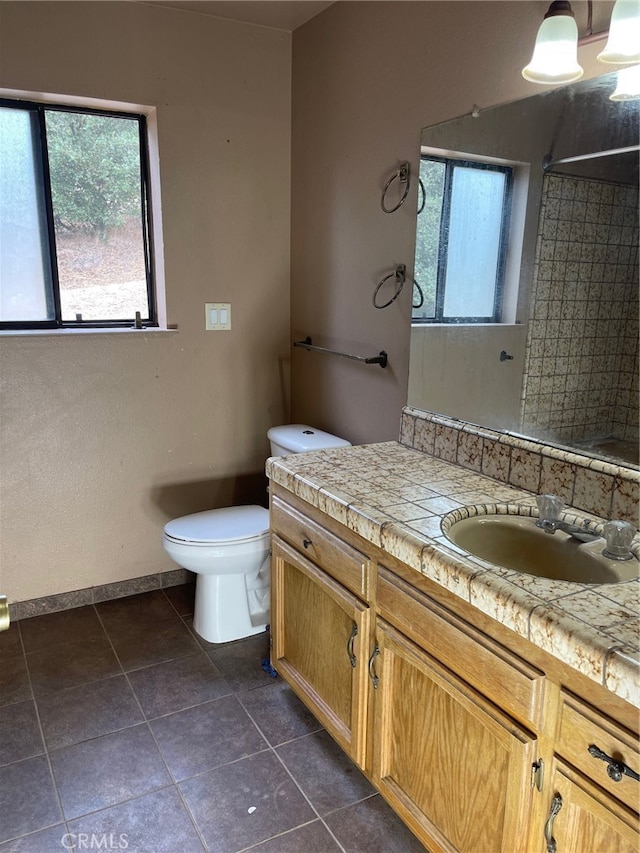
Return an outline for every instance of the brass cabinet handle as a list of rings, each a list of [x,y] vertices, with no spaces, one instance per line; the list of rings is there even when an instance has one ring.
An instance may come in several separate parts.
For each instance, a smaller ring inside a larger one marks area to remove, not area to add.
[[[350,636],[347,643],[347,651],[350,663],[353,668],[355,668],[357,664],[357,659],[354,653],[354,645],[355,639],[358,633],[358,625],[354,622]]]
[[[375,658],[380,654],[380,650],[378,644],[376,643],[368,663],[368,670],[371,681],[374,689],[377,689],[379,684],[379,677],[375,674],[374,665]]]
[[[556,853],[557,849],[557,844],[555,839],[553,836],[553,825],[556,817],[563,805],[563,800],[561,795],[558,792],[553,798],[547,820],[544,829],[544,836],[546,844],[547,853]]]
[[[623,762],[610,757],[596,746],[592,744],[588,748],[588,752],[593,757],[607,762],[607,775],[615,782],[620,782],[624,774],[640,782],[640,776]]]
[[[9,607],[8,601],[6,595],[0,595],[0,631],[8,630],[10,624]]]
[[[311,540],[304,538],[302,543],[304,548],[307,549],[313,544]]]

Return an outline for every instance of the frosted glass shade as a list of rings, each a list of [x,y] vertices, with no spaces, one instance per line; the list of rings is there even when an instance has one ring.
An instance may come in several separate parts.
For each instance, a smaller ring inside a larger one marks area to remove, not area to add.
[[[583,74],[583,70],[577,61],[577,51],[578,31],[573,17],[566,15],[556,15],[544,19],[539,29],[531,62],[522,70],[522,76],[532,82],[542,84],[568,83],[579,79]]]
[[[640,62],[640,0],[617,0],[613,9],[609,31],[609,36],[605,47],[597,58],[600,62],[617,65],[626,65]]]
[[[615,101],[627,101],[640,99],[640,64],[626,68],[620,69],[617,74],[617,83],[615,91],[610,96],[610,100]]]

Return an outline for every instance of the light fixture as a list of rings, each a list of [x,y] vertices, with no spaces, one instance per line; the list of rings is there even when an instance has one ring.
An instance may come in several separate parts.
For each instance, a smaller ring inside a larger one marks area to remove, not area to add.
[[[617,83],[615,91],[610,96],[610,100],[615,101],[623,101],[640,100],[640,65],[633,66],[622,68],[617,72]]]
[[[538,31],[532,59],[522,72],[524,78],[535,83],[546,84],[567,83],[579,79],[584,73],[577,60],[578,32],[569,0],[553,0]]]
[[[617,0],[614,6],[611,19],[608,39],[605,47],[597,58],[600,62],[617,65],[629,65],[640,62],[640,0]]]

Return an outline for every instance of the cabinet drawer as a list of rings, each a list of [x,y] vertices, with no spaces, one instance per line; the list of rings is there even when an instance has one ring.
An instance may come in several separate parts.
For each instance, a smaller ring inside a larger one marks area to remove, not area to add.
[[[447,611],[384,569],[380,569],[378,581],[378,604],[380,614],[410,637],[415,642],[498,706],[517,718],[536,727],[540,720],[544,686],[544,675],[508,650]]]
[[[290,506],[274,495],[271,502],[271,529],[292,545],[308,559],[312,561],[351,591],[362,597],[367,598],[367,557]]]
[[[607,773],[608,761],[592,756],[589,752],[589,747],[596,747],[616,762],[621,762],[637,774],[640,770],[637,740],[634,736],[611,720],[568,693],[563,693],[562,698],[559,725],[557,751],[590,779],[636,811],[640,802],[640,782],[624,773],[618,782]]]

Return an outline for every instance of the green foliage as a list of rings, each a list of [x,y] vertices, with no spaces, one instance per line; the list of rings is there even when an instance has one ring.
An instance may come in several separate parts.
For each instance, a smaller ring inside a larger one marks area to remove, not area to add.
[[[413,310],[413,319],[432,319],[435,315],[435,306],[440,238],[440,225],[442,210],[445,168],[443,163],[422,159],[420,167],[420,177],[422,184],[418,194],[418,203],[422,205],[424,187],[424,206],[417,218],[416,245],[414,276],[424,296],[424,303],[420,308]],[[414,295],[414,304],[418,303],[419,299],[417,291]]]
[[[129,217],[141,215],[140,161],[138,124],[136,120],[70,112],[46,111],[47,136],[55,225],[66,229],[96,233],[103,238],[108,229],[123,224]]]

